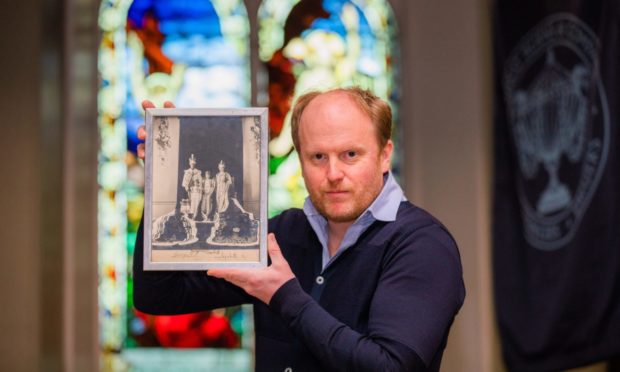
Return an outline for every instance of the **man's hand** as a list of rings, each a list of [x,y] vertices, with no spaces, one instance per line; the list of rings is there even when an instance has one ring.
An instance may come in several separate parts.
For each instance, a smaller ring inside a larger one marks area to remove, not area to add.
[[[288,263],[282,255],[280,248],[273,233],[268,234],[268,252],[272,262],[270,266],[260,269],[214,269],[208,270],[208,275],[223,279],[242,288],[249,294],[268,304],[276,291],[285,283],[295,277],[292,272]]]
[[[146,140],[146,130],[145,125],[141,125],[138,129],[137,133],[138,139],[142,140],[142,141]],[[137,153],[138,157],[144,160],[145,156],[145,145],[142,143],[137,146]],[[144,111],[148,108],[155,108],[155,106],[152,102],[148,100],[142,101],[142,107]],[[173,103],[167,100],[164,104],[164,108],[173,108],[175,107]]]

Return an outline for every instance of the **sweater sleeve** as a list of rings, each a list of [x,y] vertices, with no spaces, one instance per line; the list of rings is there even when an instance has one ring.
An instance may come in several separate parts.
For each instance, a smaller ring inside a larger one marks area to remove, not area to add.
[[[134,304],[137,309],[143,312],[156,315],[168,315],[189,313],[242,304],[251,302],[252,298],[241,289],[223,280],[207,276],[204,271],[143,271],[143,264],[143,220],[138,231],[133,261]]]
[[[281,316],[295,335],[300,338],[316,357],[332,370],[363,371],[421,371],[434,366],[435,355],[443,350],[445,338],[455,315],[463,302],[464,292],[460,262],[456,246],[448,233],[440,227],[435,225],[404,237],[385,255],[381,275],[369,309],[368,331],[361,333],[353,330],[331,315],[303,290],[296,279],[290,280],[273,295],[270,307]]]

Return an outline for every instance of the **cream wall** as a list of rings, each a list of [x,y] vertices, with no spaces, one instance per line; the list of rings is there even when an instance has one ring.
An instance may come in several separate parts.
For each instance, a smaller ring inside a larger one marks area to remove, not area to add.
[[[97,139],[95,87],[97,83],[96,70],[96,7],[91,0],[62,1],[58,0],[23,0],[7,4],[0,14],[0,37],[2,42],[0,108],[2,114],[0,142],[1,153],[0,224],[0,295],[2,306],[0,321],[0,371],[92,371],[97,369],[96,169]]]
[[[37,64],[40,46],[38,35],[41,26],[35,21],[38,10],[34,2],[24,2],[13,5],[13,17],[0,16],[2,31],[6,29],[22,29],[21,41],[25,42],[24,46],[17,48],[18,40],[9,40],[4,31],[0,32],[3,49],[15,50],[13,55],[3,54],[0,63],[3,71],[15,71],[10,74],[3,73],[0,94],[0,109],[2,113],[0,143],[1,164],[0,201],[0,233],[2,244],[0,248],[0,295],[2,306],[0,321],[0,370],[34,371],[38,369],[38,346],[41,338],[38,331],[40,326],[38,309],[41,303],[39,250],[40,244],[39,233],[40,223],[37,213],[40,208],[40,141],[38,133],[39,101]],[[32,16],[33,20],[23,16]]]
[[[459,244],[467,293],[466,300],[452,328],[442,367],[443,371],[497,371],[502,369],[495,333],[491,291],[490,252],[491,113],[491,81],[492,73],[489,2],[484,0],[465,0],[456,2],[416,1],[407,4],[408,22],[403,22],[403,57],[408,67],[404,82],[405,149],[407,162],[405,167],[406,189],[413,202],[429,210],[445,223]]]
[[[23,0],[11,4],[11,12],[2,12],[0,26],[3,50],[0,67],[4,74],[0,104],[4,118],[1,128],[2,167],[0,229],[4,245],[0,250],[0,296],[4,299],[0,324],[0,371],[89,371],[97,368],[96,165],[97,134],[96,119],[96,17],[98,2],[94,0]],[[492,68],[490,46],[489,0],[464,0],[457,2],[418,0],[392,0],[400,26],[403,84],[401,114],[404,131],[405,158],[403,165],[407,193],[411,200],[436,214],[452,231],[460,245],[467,291],[466,302],[453,327],[444,359],[443,371],[502,371],[496,339],[491,297],[490,254],[491,110]],[[256,12],[258,1],[247,0],[249,12]]]

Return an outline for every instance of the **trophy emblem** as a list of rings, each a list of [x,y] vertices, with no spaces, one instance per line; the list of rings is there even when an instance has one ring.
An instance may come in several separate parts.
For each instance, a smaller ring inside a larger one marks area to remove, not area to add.
[[[609,111],[603,79],[600,74],[597,36],[586,23],[570,13],[556,13],[547,17],[524,34],[505,61],[502,82],[505,99],[507,119],[518,165],[514,170],[515,190],[522,218],[523,236],[532,247],[542,250],[555,250],[566,246],[574,237],[597,189],[604,171],[609,149],[610,135]]]
[[[544,66],[527,90],[518,90],[514,96],[514,106],[516,110],[516,121],[514,127],[516,143],[519,149],[519,164],[524,175],[529,178],[534,177],[540,163],[547,172],[549,180],[536,204],[536,210],[542,214],[549,214],[567,207],[572,199],[569,189],[558,177],[558,168],[563,154],[573,163],[580,161],[583,153],[588,104],[585,95],[589,88],[589,73],[583,65],[579,64],[568,70],[555,62],[553,51],[548,49]]]

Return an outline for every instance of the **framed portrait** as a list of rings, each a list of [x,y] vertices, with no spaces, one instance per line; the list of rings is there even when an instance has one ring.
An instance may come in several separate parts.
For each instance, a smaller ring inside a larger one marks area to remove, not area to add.
[[[218,267],[254,268],[267,266],[266,238],[267,234],[267,153],[267,108],[210,109],[146,109],[146,128],[147,132],[145,170],[144,270],[205,270]]]

